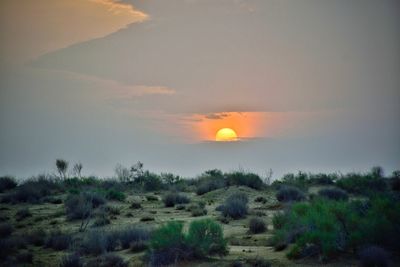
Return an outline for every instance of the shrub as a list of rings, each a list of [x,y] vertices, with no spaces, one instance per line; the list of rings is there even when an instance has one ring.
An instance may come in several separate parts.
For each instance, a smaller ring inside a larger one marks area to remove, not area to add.
[[[92,230],[85,235],[83,239],[81,244],[80,251],[85,254],[100,255],[106,252],[113,251],[117,247],[119,238],[120,236],[118,232],[111,231],[109,232],[97,230]]]
[[[219,224],[214,221],[210,219],[205,219],[194,221],[190,224],[187,239],[188,244],[191,246],[194,254],[194,257],[199,258],[203,258],[210,255],[218,255],[222,256],[227,254],[227,243],[223,236],[222,228]]]
[[[12,189],[16,187],[17,186],[17,182],[16,182],[14,177],[6,176],[2,176],[4,177],[0,177],[0,193],[3,193],[4,191]]]
[[[197,207],[191,210],[191,215],[194,217],[203,216],[207,214],[207,210],[204,208],[197,206]]]
[[[32,215],[29,209],[27,208],[22,208],[17,211],[15,215],[15,219],[18,221],[20,221],[28,217],[31,217]]]
[[[103,197],[97,193],[91,192],[85,192],[78,195],[72,194],[68,196],[64,204],[66,211],[67,219],[71,220],[78,219],[84,219],[90,216],[94,208],[96,208],[105,203],[105,201]]]
[[[89,267],[127,267],[128,265],[128,263],[123,260],[123,258],[115,254],[111,253],[107,253],[103,255],[92,260],[88,262],[86,266]]]
[[[140,218],[140,221],[145,222],[149,221],[153,221],[156,219],[154,217],[150,216],[142,216],[144,217]]]
[[[305,196],[303,192],[299,189],[295,187],[289,186],[282,186],[276,195],[277,200],[281,202],[301,201],[304,200],[305,200]]]
[[[131,209],[141,209],[142,207],[141,203],[137,202],[132,202],[130,206]]]
[[[106,198],[110,200],[124,201],[126,199],[126,195],[122,192],[115,189],[110,189],[106,191]]]
[[[151,265],[154,266],[166,265],[174,263],[181,260],[189,260],[195,258],[203,258],[210,255],[225,255],[227,251],[226,241],[223,237],[222,227],[211,219],[202,219],[204,220],[193,221],[189,226],[188,234],[186,236],[183,232],[183,224],[179,222],[170,222],[156,230],[151,239],[148,256]]]
[[[341,188],[348,192],[357,194],[368,195],[377,192],[384,192],[387,188],[387,184],[384,178],[372,173],[364,174],[351,173],[342,177],[337,181],[336,185]]]
[[[227,173],[225,174],[228,186],[229,185],[241,185],[249,187],[258,190],[262,189],[263,185],[264,185],[261,178],[256,174],[252,173],[248,173],[243,171],[234,171],[236,172]]]
[[[59,265],[59,267],[83,267],[83,262],[81,258],[78,254],[74,253],[75,254],[71,254],[63,256]]]
[[[163,200],[166,207],[172,207],[176,205],[174,204],[185,204],[190,202],[190,200],[187,196],[177,193],[168,193],[164,198]]]
[[[288,223],[289,218],[287,214],[288,213],[282,212],[278,212],[273,214],[272,222],[274,229],[282,229],[284,225]]]
[[[148,242],[143,241],[139,240],[140,241],[133,241],[131,242],[129,247],[131,252],[140,252],[146,250],[148,247]]]
[[[230,217],[233,219],[238,219],[246,217],[246,216],[248,212],[248,208],[247,203],[248,203],[248,199],[246,194],[239,192],[241,193],[235,193],[228,197],[225,201],[221,208],[222,209],[222,213],[224,217]]]
[[[11,235],[14,230],[13,226],[9,223],[1,223],[0,226],[0,238],[2,238],[2,239],[7,237]]]
[[[185,243],[185,237],[183,233],[183,224],[179,222],[170,222],[155,231],[150,241],[150,249],[148,257],[151,265],[154,266],[168,265],[184,259],[189,258],[191,253]]]
[[[55,180],[49,177],[42,175],[32,178],[26,181],[17,187],[15,191],[10,193],[3,198],[1,202],[8,202],[15,203],[26,202],[34,204],[40,202],[43,197],[50,195],[60,190],[60,187]]]
[[[163,184],[161,178],[156,174],[146,171],[143,175],[143,187],[145,191],[154,191],[159,190],[163,188]]]
[[[176,205],[176,210],[184,210],[186,207],[186,205],[182,204],[178,204],[180,205]]]
[[[383,248],[376,246],[368,246],[364,248],[359,252],[360,264],[361,267],[388,267],[389,265],[389,258],[388,254]]]
[[[152,195],[146,195],[146,200],[149,201],[157,201],[160,199],[156,196]]]
[[[249,259],[246,261],[250,266],[255,267],[270,267],[273,265],[270,262],[262,258],[258,257],[250,259]]]
[[[46,240],[45,245],[45,247],[54,249],[55,250],[59,251],[68,249],[72,241],[72,238],[70,234],[64,233],[63,234],[60,230],[56,230],[52,232],[51,232]]]
[[[133,243],[137,243],[141,242],[143,243],[147,243],[150,238],[150,232],[148,229],[137,227],[128,227],[124,229],[122,229],[119,233],[119,238],[123,249],[126,249],[133,245],[131,244]]]
[[[254,234],[256,234],[261,233],[266,231],[266,225],[264,221],[261,218],[255,217],[251,219],[249,223],[249,231]]]
[[[336,188],[326,188],[328,189],[323,189],[318,192],[318,195],[329,199],[332,200],[337,200],[337,201],[341,200],[346,201],[348,200],[348,194],[343,190]]]

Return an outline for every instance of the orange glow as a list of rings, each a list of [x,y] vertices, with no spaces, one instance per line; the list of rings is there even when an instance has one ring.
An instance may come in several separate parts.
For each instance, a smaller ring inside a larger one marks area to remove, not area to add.
[[[225,112],[221,113],[214,113],[206,115],[196,115],[192,118],[196,120],[195,125],[197,129],[200,139],[211,140],[216,140],[216,133],[223,128],[234,129],[236,135],[236,139],[247,138],[251,138],[260,135],[260,127],[262,123],[263,118],[262,113],[252,112]]]
[[[216,133],[216,137],[215,140],[218,141],[225,141],[223,142],[230,141],[237,141],[237,135],[235,131],[229,128],[222,128]]]

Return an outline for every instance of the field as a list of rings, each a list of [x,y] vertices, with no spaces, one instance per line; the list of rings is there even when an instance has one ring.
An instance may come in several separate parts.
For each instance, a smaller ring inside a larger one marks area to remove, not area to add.
[[[135,171],[135,178],[129,176],[106,180],[93,177],[36,177],[16,185],[9,185],[11,178],[2,177],[1,210],[1,266],[158,266],[166,264],[177,266],[381,266],[399,266],[398,246],[400,214],[399,197],[397,172],[390,177],[381,177],[376,169],[367,174],[349,174],[345,176],[304,174],[288,175],[271,184],[265,183],[257,175],[243,172],[223,173],[217,170],[208,171],[193,180],[186,180],[170,174],[155,175],[149,172]],[[213,236],[209,243],[200,241],[203,236],[191,239],[191,222],[209,223],[222,229],[223,238]],[[179,252],[170,252],[176,241],[175,232],[167,230],[171,221],[182,222],[183,232]],[[359,216],[351,208],[366,203],[366,212]],[[373,258],[368,258],[361,252],[368,248]],[[162,234],[161,227],[166,229],[167,236]],[[161,238],[171,238],[170,242]],[[367,234],[371,239],[364,239]],[[376,214],[381,209],[382,214]],[[240,210],[242,203],[244,210]]]

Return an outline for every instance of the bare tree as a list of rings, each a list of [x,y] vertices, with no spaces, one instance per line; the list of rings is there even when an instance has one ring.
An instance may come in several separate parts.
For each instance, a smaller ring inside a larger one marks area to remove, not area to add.
[[[75,163],[73,167],[73,174],[79,177],[80,179],[81,177],[81,172],[83,167],[82,163],[78,162],[80,163]]]
[[[130,180],[130,173],[129,169],[120,164],[117,164],[114,170],[117,177],[121,182],[129,182]]]
[[[69,163],[65,160],[61,159],[57,159],[56,162],[56,166],[61,178],[66,179],[67,175],[66,175],[68,168]]]
[[[271,181],[273,173],[272,169],[270,168],[269,170],[265,172],[264,184],[265,183],[267,185],[271,185]]]

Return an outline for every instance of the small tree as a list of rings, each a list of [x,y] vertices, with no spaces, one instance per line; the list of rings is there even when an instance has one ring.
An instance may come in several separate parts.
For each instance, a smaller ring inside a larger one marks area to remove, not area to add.
[[[78,162],[80,163],[75,163],[73,167],[73,174],[79,177],[80,179],[81,177],[81,172],[83,167],[82,163]]]
[[[61,159],[57,159],[56,162],[56,166],[61,178],[66,179],[67,175],[66,175],[68,168],[69,163],[65,160]]]
[[[120,164],[117,164],[114,170],[117,177],[121,182],[130,182],[130,174],[129,169]]]

